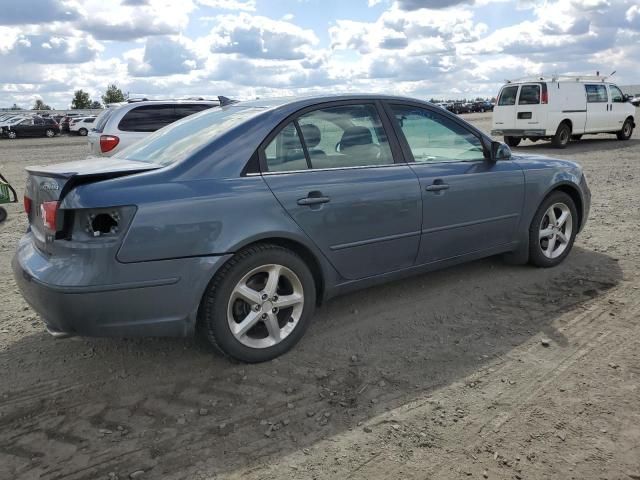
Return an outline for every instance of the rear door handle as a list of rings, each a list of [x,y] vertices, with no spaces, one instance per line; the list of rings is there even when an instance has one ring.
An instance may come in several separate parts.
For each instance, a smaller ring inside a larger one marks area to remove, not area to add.
[[[434,191],[438,191],[445,190],[450,188],[449,184],[445,184],[439,183],[437,184],[433,184],[426,187],[425,190],[433,192]]]
[[[308,196],[297,200],[297,204],[303,206],[310,206],[322,204],[330,202],[330,198],[325,196],[321,192],[315,191],[309,192]]]

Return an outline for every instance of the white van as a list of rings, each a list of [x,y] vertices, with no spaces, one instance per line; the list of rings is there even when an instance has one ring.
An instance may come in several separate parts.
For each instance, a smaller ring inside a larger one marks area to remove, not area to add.
[[[549,138],[555,147],[564,148],[570,140],[579,140],[583,134],[608,133],[617,135],[618,139],[625,140],[630,139],[634,126],[635,108],[617,86],[606,81],[606,77],[555,77],[547,79],[541,78],[509,82],[501,88],[493,113],[492,136],[504,136],[505,143],[511,146],[517,146],[523,138],[535,141]]]

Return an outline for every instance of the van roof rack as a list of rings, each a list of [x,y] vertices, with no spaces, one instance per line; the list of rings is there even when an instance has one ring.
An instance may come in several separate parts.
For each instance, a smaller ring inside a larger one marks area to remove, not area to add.
[[[508,83],[537,82],[543,81],[552,82],[568,82],[572,81],[579,82],[583,81],[604,82],[610,77],[614,75],[617,71],[613,71],[609,76],[601,76],[598,71],[596,75],[563,75],[559,74],[547,75],[542,74],[538,76],[529,76],[510,80],[506,78],[505,82]]]

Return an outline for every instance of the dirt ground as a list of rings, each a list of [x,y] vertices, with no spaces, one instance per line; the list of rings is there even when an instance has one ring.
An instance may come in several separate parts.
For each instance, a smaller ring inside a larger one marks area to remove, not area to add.
[[[576,159],[584,166],[594,196],[590,219],[567,261],[552,270],[507,265],[496,257],[358,292],[330,301],[320,309],[303,341],[290,353],[269,363],[249,366],[228,362],[191,339],[54,339],[44,331],[41,321],[20,297],[10,271],[10,258],[27,221],[19,206],[9,206],[9,219],[0,228],[0,479],[370,479],[540,479],[640,479],[640,132],[624,143],[609,135],[589,136],[561,151],[542,143],[524,143],[514,151]],[[84,158],[88,149],[83,138],[62,137],[53,139],[0,140],[0,171],[22,191],[24,166]],[[490,113],[465,116],[485,131],[490,128]]]

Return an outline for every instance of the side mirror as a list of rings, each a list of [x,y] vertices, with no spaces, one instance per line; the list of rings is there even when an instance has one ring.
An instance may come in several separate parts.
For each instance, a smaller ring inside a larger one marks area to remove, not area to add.
[[[492,141],[491,146],[491,161],[507,160],[511,158],[512,154],[510,148],[505,144],[501,142],[496,141]]]
[[[623,102],[628,102],[631,98],[631,96],[627,94],[623,94]]]

